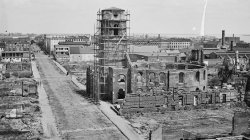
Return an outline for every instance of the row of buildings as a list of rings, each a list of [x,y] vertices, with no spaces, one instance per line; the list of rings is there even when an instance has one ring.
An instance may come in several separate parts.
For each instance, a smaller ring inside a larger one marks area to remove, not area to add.
[[[89,61],[93,61],[94,59],[94,49],[91,40],[92,40],[90,35],[44,35],[43,38],[44,44],[42,47],[43,50],[50,55],[53,55],[56,60],[62,62],[76,62]]]

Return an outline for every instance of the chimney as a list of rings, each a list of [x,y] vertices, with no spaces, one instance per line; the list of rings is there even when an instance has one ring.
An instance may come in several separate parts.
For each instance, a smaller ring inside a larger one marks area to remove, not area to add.
[[[161,37],[159,33],[158,35],[158,39],[162,38]]]
[[[225,30],[222,30],[222,46],[224,46],[225,40]]]
[[[200,64],[202,65],[204,62],[204,54],[202,48],[200,51]]]
[[[239,60],[239,53],[237,49],[235,52],[235,62],[236,70],[240,69],[239,68],[239,64],[238,66]]]
[[[230,46],[230,51],[233,51],[233,41],[231,41]]]

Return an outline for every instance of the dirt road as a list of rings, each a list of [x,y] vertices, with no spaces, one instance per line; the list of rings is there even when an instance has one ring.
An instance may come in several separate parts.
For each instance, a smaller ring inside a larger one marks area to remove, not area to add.
[[[75,92],[79,89],[71,82],[70,77],[62,73],[48,57],[42,54],[37,54],[36,56],[37,64],[39,65],[39,69],[41,76],[43,84],[47,94],[48,94],[49,102],[52,108],[53,113],[55,116],[58,129],[62,139],[80,139],[78,140],[89,139],[94,140],[98,139],[105,140],[114,140],[127,139],[115,126],[110,120],[108,120],[106,116],[102,114],[100,110],[96,106],[85,99],[80,95]]]

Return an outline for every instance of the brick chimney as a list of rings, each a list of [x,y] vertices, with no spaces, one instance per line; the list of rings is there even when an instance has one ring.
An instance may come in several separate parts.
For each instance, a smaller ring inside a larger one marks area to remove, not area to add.
[[[231,41],[230,46],[230,51],[233,51],[233,41]]]
[[[222,46],[226,45],[225,44],[225,30],[222,30]]]

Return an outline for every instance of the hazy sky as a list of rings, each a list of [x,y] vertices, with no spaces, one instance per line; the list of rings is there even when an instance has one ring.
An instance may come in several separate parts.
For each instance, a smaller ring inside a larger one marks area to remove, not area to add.
[[[94,24],[96,24],[96,12],[100,9],[108,8],[113,6],[127,10],[129,10],[131,14],[131,33],[155,33],[178,34],[199,34],[200,30],[202,15],[205,2],[202,0],[0,0],[0,31],[1,33],[7,30],[10,32],[37,33],[94,33]],[[241,34],[250,33],[250,0],[208,0],[205,24],[205,34],[220,34],[221,30],[225,29],[227,33],[232,33]]]

